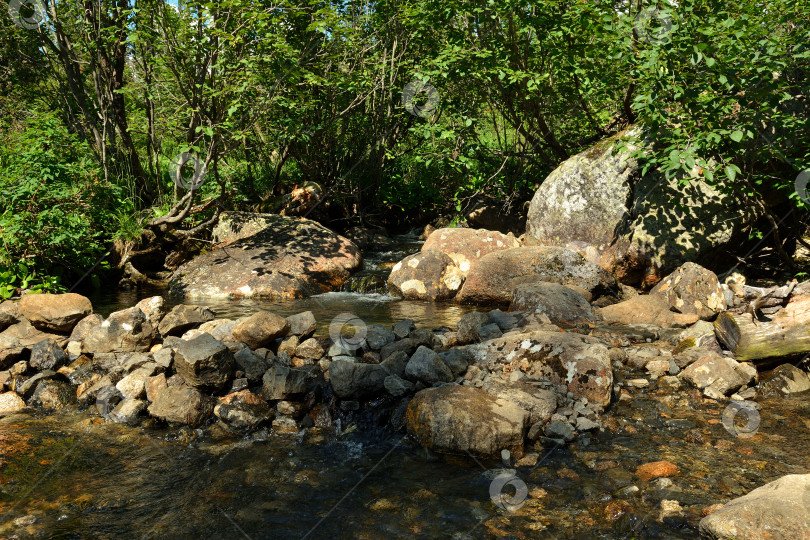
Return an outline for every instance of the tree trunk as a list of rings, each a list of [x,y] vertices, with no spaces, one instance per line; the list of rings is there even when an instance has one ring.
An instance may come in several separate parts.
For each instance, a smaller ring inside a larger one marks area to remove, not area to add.
[[[806,353],[810,352],[810,295],[802,295],[792,299],[784,309],[780,311],[769,320],[765,319],[755,322],[750,313],[736,314],[729,312],[721,313],[714,324],[718,340],[731,350],[738,360],[759,363],[767,363],[772,359]]]

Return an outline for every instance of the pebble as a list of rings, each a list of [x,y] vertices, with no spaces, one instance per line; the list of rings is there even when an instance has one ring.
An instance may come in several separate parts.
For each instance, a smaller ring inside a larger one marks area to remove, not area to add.
[[[678,466],[666,460],[661,460],[663,461],[652,462],[641,465],[636,469],[636,476],[642,481],[647,482],[653,479],[657,478],[673,476],[679,472]]]
[[[682,517],[684,514],[684,508],[680,505],[679,501],[673,500],[667,500],[665,499],[660,502],[661,510],[659,517],[659,521],[662,521],[667,518],[676,517]]]

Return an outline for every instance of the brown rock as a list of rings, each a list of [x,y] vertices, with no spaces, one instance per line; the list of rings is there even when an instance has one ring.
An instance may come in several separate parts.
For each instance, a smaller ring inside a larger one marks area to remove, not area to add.
[[[242,342],[252,349],[256,349],[264,346],[278,338],[286,336],[290,328],[289,324],[286,319],[275,314],[265,311],[260,311],[255,313],[234,327],[232,331],[232,335],[237,342]]]
[[[661,281],[649,293],[664,295],[671,309],[679,313],[690,314],[695,314],[702,319],[710,319],[726,309],[725,297],[716,274],[694,263],[687,262]]]
[[[482,390],[466,386],[446,385],[441,387],[426,389],[418,392],[407,408],[406,417],[408,431],[424,446],[438,452],[467,452],[486,457],[500,455],[501,450],[506,449],[518,458],[522,455],[525,432],[529,416],[528,412],[508,400],[493,397]]]
[[[586,261],[580,254],[563,248],[542,246],[513,248],[490,253],[479,259],[469,272],[462,288],[455,298],[457,302],[475,304],[508,304],[512,299],[514,289],[521,284],[542,281],[578,286],[592,294],[594,299],[607,295],[615,294],[618,288],[614,278],[597,265]]]
[[[388,278],[388,285],[392,294],[408,299],[419,300],[446,300],[452,298],[460,289],[464,279],[463,274],[449,256],[437,250],[425,250],[407,257],[394,266]]]
[[[214,320],[215,316],[214,312],[207,308],[202,306],[184,305],[177,305],[166,315],[162,317],[157,328],[161,335],[164,337],[171,335],[179,335],[188,330],[198,326],[206,322]]]
[[[595,310],[598,315],[608,324],[636,325],[651,324],[663,328],[675,327],[684,328],[700,320],[697,314],[682,314],[672,312],[666,298],[660,295],[639,295],[625,301]]]
[[[187,424],[193,426],[201,425],[210,415],[213,409],[213,400],[202,394],[195,389],[182,385],[169,386],[158,393],[154,401],[148,408],[148,412],[153,416],[169,422]]]
[[[664,461],[651,462],[638,466],[635,473],[638,478],[642,481],[647,482],[653,479],[664,477],[668,477],[676,475],[679,471],[678,467],[669,461],[663,460]]]
[[[801,539],[810,539],[810,521],[807,516],[810,511],[810,474],[794,474],[782,477],[770,483],[755,489],[746,495],[732,500],[700,521],[699,528],[701,538],[718,540]]]
[[[70,332],[77,323],[92,312],[92,304],[86,297],[73,293],[63,294],[27,294],[22,296],[19,305],[21,314],[37,328],[45,331]]]
[[[466,276],[473,264],[482,257],[493,252],[511,248],[520,247],[520,242],[512,235],[506,235],[500,232],[481,229],[457,228],[444,228],[433,231],[422,246],[422,252],[433,249],[437,250],[450,257],[461,272],[462,276]]]
[[[543,282],[521,284],[515,288],[510,306],[510,311],[531,311],[547,315],[552,324],[564,326],[592,325],[598,320],[588,301],[583,295],[568,287],[555,283]]]
[[[26,405],[22,398],[14,392],[7,392],[0,394],[0,414],[9,414],[24,409]]]

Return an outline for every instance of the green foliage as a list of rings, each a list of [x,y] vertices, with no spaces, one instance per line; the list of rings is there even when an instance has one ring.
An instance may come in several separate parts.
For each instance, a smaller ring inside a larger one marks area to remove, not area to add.
[[[19,129],[4,124],[4,143],[0,149],[0,198],[4,201],[0,218],[0,286],[6,295],[11,288],[27,288],[36,285],[45,290],[58,290],[62,288],[60,280],[66,280],[79,275],[89,268],[102,250],[105,233],[109,233],[107,216],[116,191],[101,180],[97,163],[75,136],[68,134],[58,119],[51,114],[35,114]]]
[[[77,4],[57,3],[41,33],[25,31],[4,21],[0,26],[0,59],[22,59],[0,73],[0,108],[27,119],[21,125],[3,124],[0,179],[0,263],[14,284],[41,282],[45,276],[71,276],[85,271],[113,238],[136,241],[150,220],[177,211],[173,204],[186,193],[169,178],[169,161],[188,151],[209,163],[205,183],[194,193],[198,200],[220,199],[177,226],[191,227],[208,219],[216,208],[265,209],[295,185],[316,181],[330,200],[333,219],[387,219],[393,207],[420,218],[432,213],[460,213],[466,201],[482,193],[509,201],[528,199],[546,175],[566,159],[636,123],[651,144],[638,154],[646,169],[655,168],[670,176],[696,174],[762,202],[773,194],[790,195],[798,171],[810,168],[808,89],[809,0],[638,2],[547,0],[536,2],[454,0],[280,3],[208,0],[196,4],[99,0],[89,10]],[[441,99],[431,114],[412,116],[403,103],[403,89],[413,81],[428,81]]]
[[[807,100],[810,70],[810,28],[807,24],[810,2],[789,0],[722,2],[702,2],[687,0],[661,9],[661,16],[671,20],[671,29],[664,40],[636,40],[627,33],[632,23],[628,17],[622,20],[627,35],[617,52],[631,58],[632,75],[638,90],[632,104],[645,133],[655,143],[655,153],[638,152],[647,169],[658,168],[668,176],[695,171],[710,182],[723,185],[760,201],[776,191],[797,199],[793,185],[798,173],[810,167],[810,107]]]

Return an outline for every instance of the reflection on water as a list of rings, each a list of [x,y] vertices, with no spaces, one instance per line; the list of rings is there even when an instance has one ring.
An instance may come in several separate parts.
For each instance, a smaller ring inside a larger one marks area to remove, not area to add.
[[[347,290],[356,292],[332,292],[303,299],[285,300],[235,299],[183,299],[167,296],[167,288],[153,286],[125,291],[113,288],[86,293],[93,303],[94,311],[106,317],[114,311],[129,308],[142,299],[156,295],[165,296],[169,308],[181,303],[207,306],[215,312],[218,318],[237,318],[263,309],[283,316],[287,316],[305,311],[313,311],[319,326],[319,334],[326,335],[330,321],[339,313],[351,313],[361,318],[368,324],[379,324],[388,325],[407,318],[413,319],[419,328],[435,328],[444,325],[454,327],[463,315],[474,308],[448,303],[431,303],[403,300],[387,295],[385,283],[392,265],[408,255],[419,251],[422,244],[413,234],[397,236],[393,247],[380,251],[364,252],[364,268],[352,276],[346,286]]]
[[[361,318],[368,324],[381,324],[388,325],[406,318],[413,319],[419,328],[435,328],[443,325],[454,327],[462,316],[474,308],[450,303],[434,303],[402,300],[385,294],[367,294],[347,292],[331,292],[303,299],[286,300],[234,299],[181,299],[165,296],[170,307],[181,303],[206,306],[213,310],[218,318],[237,318],[263,309],[286,317],[304,311],[313,311],[319,326],[319,333],[325,336],[331,319],[341,313],[351,313]],[[131,307],[141,299],[155,295],[165,295],[167,290],[153,287],[135,291],[124,291],[100,292],[88,295],[96,312],[106,316],[114,311]]]

